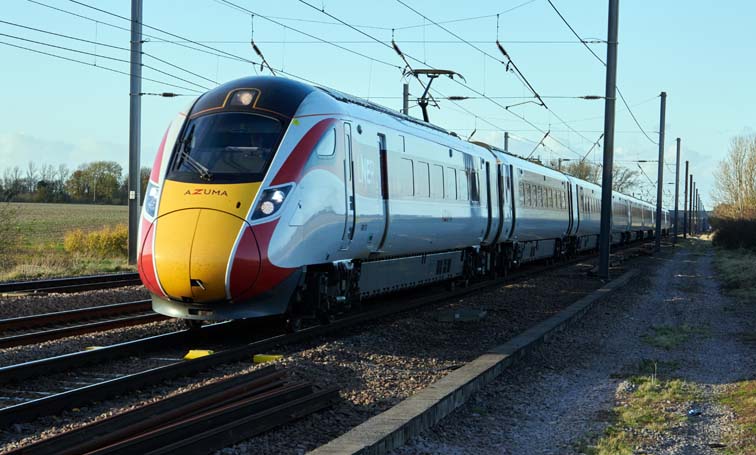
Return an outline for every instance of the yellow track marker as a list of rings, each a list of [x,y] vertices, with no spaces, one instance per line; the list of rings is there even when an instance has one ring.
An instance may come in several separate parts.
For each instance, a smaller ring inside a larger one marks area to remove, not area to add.
[[[206,356],[211,355],[215,352],[211,350],[189,350],[187,354],[184,357],[185,360],[191,360],[199,358]]]
[[[85,351],[91,351],[95,350],[100,349],[103,347],[101,346],[89,346],[84,348]]]
[[[283,357],[282,355],[268,354],[257,354],[253,356],[253,363],[256,364],[264,363],[278,360],[282,358]]]

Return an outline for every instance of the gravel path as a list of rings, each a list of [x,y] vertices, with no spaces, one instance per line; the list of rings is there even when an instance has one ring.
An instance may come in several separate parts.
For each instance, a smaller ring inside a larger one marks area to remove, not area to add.
[[[326,442],[397,403],[475,357],[490,345],[503,342],[536,323],[554,314],[600,285],[600,281],[585,274],[592,264],[579,264],[548,272],[522,282],[504,285],[457,300],[408,312],[398,317],[390,317],[338,335],[284,348],[281,352],[285,356],[278,364],[287,368],[293,378],[309,381],[321,387],[336,385],[340,386],[340,398],[332,408],[276,431],[270,432],[221,451],[225,453],[254,453],[258,454],[303,453]],[[44,418],[18,426],[11,431],[0,433],[0,452],[83,424],[155,399],[257,368],[247,361],[219,367],[205,374],[177,380],[153,389],[143,390],[136,394],[106,401],[55,417]],[[436,318],[443,311],[461,308],[487,311],[482,321],[461,323],[441,322]]]
[[[582,453],[580,449],[602,434],[612,416],[611,409],[619,403],[630,387],[625,378],[638,372],[638,365],[649,360],[657,361],[659,375],[683,379],[697,385],[702,391],[702,401],[674,406],[669,411],[684,416],[691,407],[701,409],[701,416],[683,420],[664,435],[651,435],[649,445],[634,452],[648,454],[715,454],[710,444],[718,444],[731,429],[733,415],[711,399],[737,381],[752,377],[756,363],[756,346],[741,343],[736,336],[753,323],[753,310],[739,307],[720,293],[713,268],[711,248],[702,253],[680,248],[646,260],[645,276],[612,296],[585,316],[583,321],[548,342],[525,363],[511,369],[440,424],[396,451],[397,455],[434,453],[447,454],[559,454]],[[655,327],[684,325],[694,328],[696,333],[678,347],[667,349],[652,346],[643,340]]]

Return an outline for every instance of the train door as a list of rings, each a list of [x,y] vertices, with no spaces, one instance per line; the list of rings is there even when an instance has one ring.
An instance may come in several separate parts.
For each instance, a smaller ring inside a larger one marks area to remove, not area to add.
[[[487,243],[491,230],[493,218],[493,214],[491,184],[491,177],[490,162],[486,160],[484,170],[485,168],[485,179],[487,214],[487,223],[484,235],[483,236],[483,241]]]
[[[343,232],[341,249],[344,250],[348,249],[350,243],[354,236],[356,206],[354,174],[353,148],[351,128],[351,124],[345,121],[344,126],[344,143],[345,151],[343,167],[344,171],[345,195],[345,223]]]
[[[380,173],[381,195],[383,206],[383,212],[384,226],[383,233],[376,251],[382,251],[384,245],[388,235],[389,225],[389,197],[388,176],[387,153],[386,135],[379,133],[378,136],[378,144],[380,164]]]
[[[511,239],[514,233],[516,216],[515,209],[515,194],[514,171],[513,166],[503,164],[499,166],[502,177],[502,203],[501,224],[505,231],[506,235],[502,240],[506,240]]]
[[[580,228],[582,206],[581,208],[580,203],[580,198],[579,196],[582,189],[578,184],[572,185],[571,183],[568,187],[568,196],[570,203],[570,211],[572,219],[572,231],[576,233],[578,232]],[[573,194],[573,187],[574,189],[575,194]]]

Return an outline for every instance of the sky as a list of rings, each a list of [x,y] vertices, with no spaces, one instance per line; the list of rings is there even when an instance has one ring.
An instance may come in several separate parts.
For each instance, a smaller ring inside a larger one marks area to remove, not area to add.
[[[443,77],[432,84],[440,99],[438,108],[429,110],[432,122],[466,137],[503,147],[503,131],[511,132],[510,150],[516,154],[538,156],[543,160],[580,158],[601,162],[603,148],[593,147],[603,130],[604,101],[578,98],[587,95],[605,95],[605,68],[572,34],[546,0],[465,1],[397,0],[358,1],[330,0],[228,1],[250,11],[235,8],[222,0],[144,0],[144,93],[172,92],[187,96],[170,97],[142,96],[141,165],[150,166],[167,124],[198,95],[217,84],[257,73],[270,74],[245,60],[260,61],[249,42],[253,39],[272,68],[397,109],[401,108],[402,83],[408,82],[414,99],[421,93],[419,83],[402,76],[403,60],[389,47],[393,37],[414,68],[452,69],[464,77],[464,86]],[[658,159],[659,92],[667,92],[664,182],[667,204],[672,205],[676,137],[682,139],[682,161],[688,160],[706,207],[713,207],[714,170],[727,153],[732,136],[755,133],[756,92],[753,88],[756,1],[622,0],[620,4],[617,80],[640,128],[620,100],[616,107],[615,163],[638,169],[637,161]],[[128,165],[129,76],[105,68],[128,73],[130,0],[0,0],[0,101],[0,170],[29,163],[76,166],[93,160],[113,160]],[[606,59],[607,0],[551,0],[582,38],[601,59]],[[501,62],[506,60],[494,44],[498,38],[522,74],[544,101],[547,107],[534,104],[531,90]],[[657,178],[657,163],[642,163],[641,182],[650,188]],[[30,49],[75,59],[79,64],[30,51]],[[478,97],[455,102],[442,99],[449,96]],[[337,22],[326,13],[356,27],[360,32]],[[421,117],[420,108],[413,106],[409,114]],[[546,131],[551,131],[543,146],[537,146]]]

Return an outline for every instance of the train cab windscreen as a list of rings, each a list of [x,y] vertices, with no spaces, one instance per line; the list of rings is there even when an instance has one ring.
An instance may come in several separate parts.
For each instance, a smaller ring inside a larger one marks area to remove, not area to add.
[[[167,177],[174,180],[189,182],[207,182],[220,183],[261,181],[272,159],[283,132],[283,127],[278,120],[261,115],[237,112],[226,112],[201,116],[191,120],[186,126],[176,147],[170,173]]]

